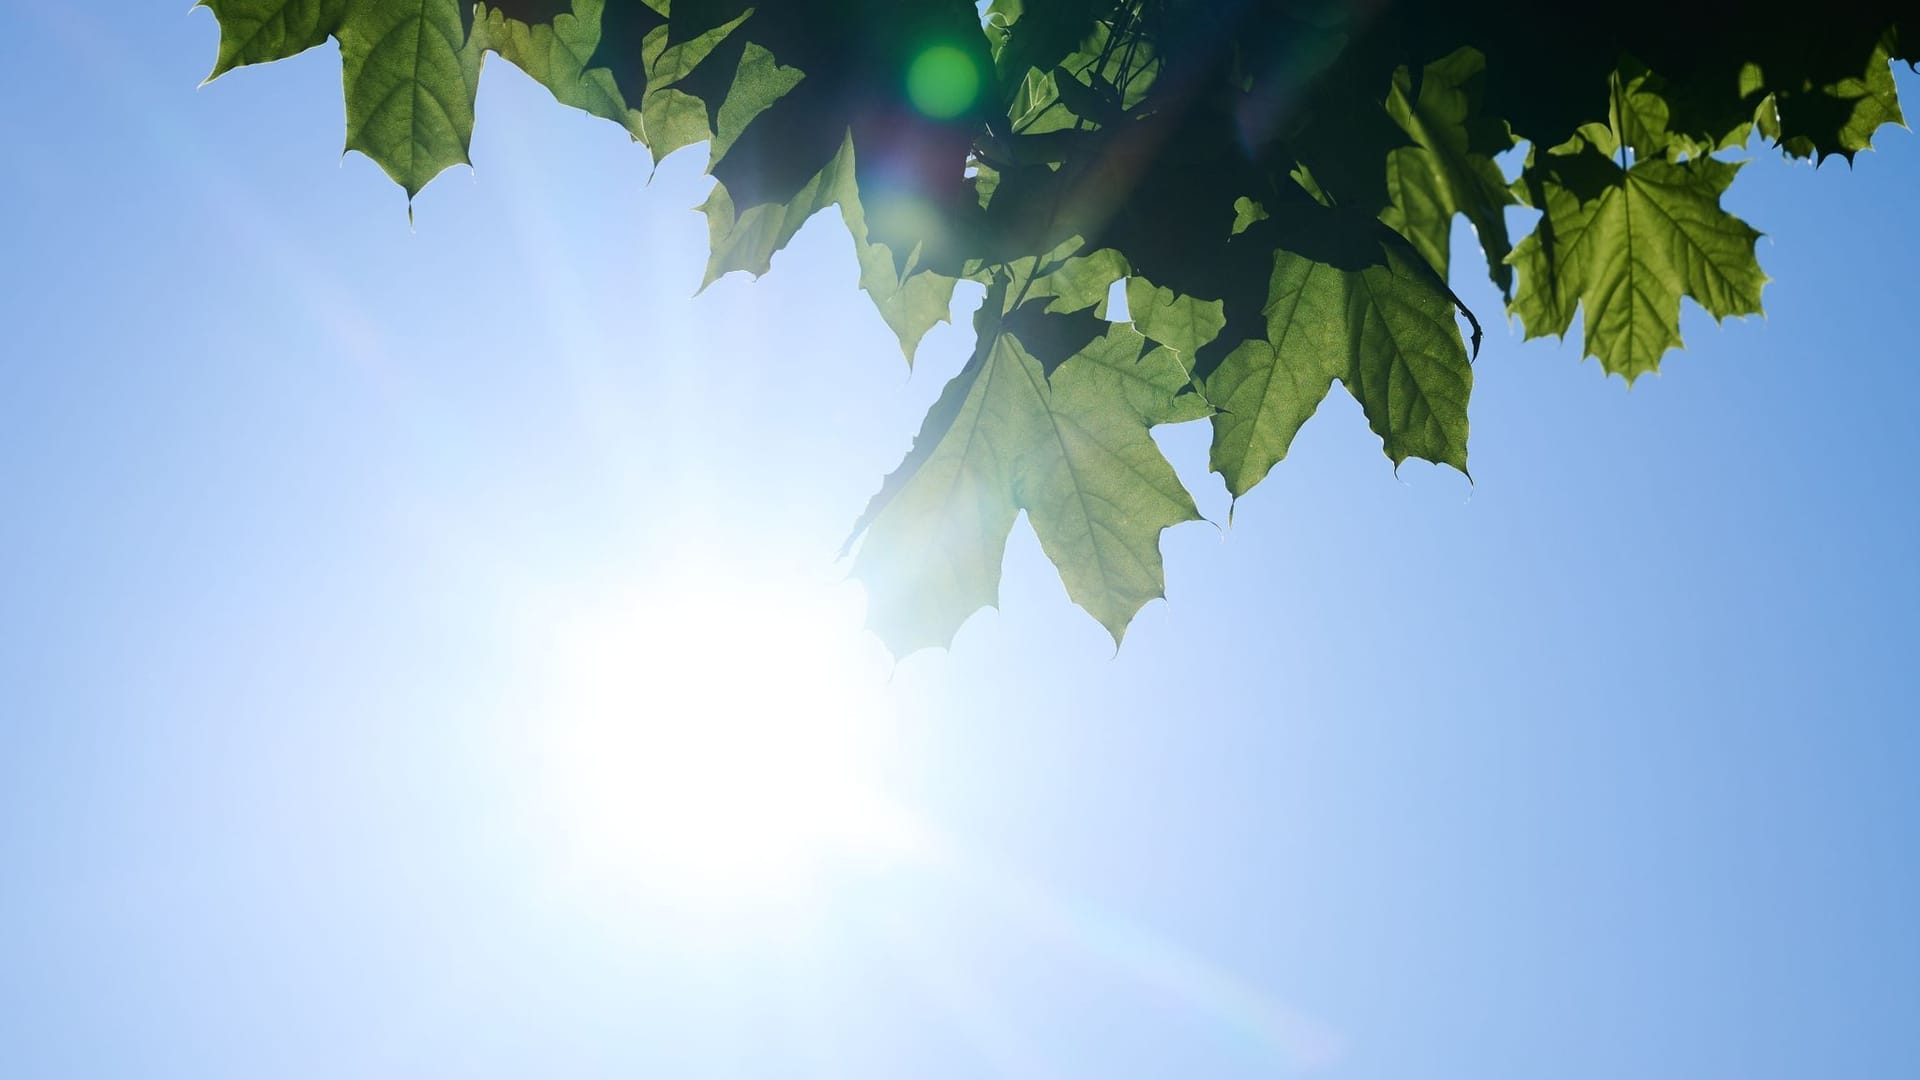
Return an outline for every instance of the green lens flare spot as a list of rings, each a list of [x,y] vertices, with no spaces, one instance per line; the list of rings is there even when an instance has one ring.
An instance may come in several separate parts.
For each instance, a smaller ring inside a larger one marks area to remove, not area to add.
[[[927,48],[914,58],[907,73],[907,92],[912,103],[920,112],[937,119],[950,119],[965,113],[974,103],[980,91],[980,74],[968,54],[956,46],[941,44]]]

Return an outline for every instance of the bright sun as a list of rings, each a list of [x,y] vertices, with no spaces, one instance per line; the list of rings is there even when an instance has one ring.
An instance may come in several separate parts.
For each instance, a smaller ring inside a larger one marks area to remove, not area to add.
[[[682,575],[676,588],[639,590],[570,625],[554,646],[556,694],[540,719],[545,801],[561,815],[557,825],[576,867],[627,887],[705,897],[778,889],[838,858],[902,844],[900,822],[869,784],[878,748],[879,696],[885,677],[843,610],[801,590],[751,587],[712,575]]]

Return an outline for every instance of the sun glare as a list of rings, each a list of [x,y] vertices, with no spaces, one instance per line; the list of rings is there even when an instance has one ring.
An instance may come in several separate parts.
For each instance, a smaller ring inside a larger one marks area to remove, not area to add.
[[[542,717],[547,797],[561,812],[560,828],[576,867],[652,893],[742,894],[789,885],[840,858],[877,852],[903,842],[899,821],[870,783],[881,743],[875,737],[885,670],[863,662],[866,645],[844,611],[799,592],[742,587],[713,577],[671,589],[639,591],[569,629],[557,648],[559,693],[549,715]]]

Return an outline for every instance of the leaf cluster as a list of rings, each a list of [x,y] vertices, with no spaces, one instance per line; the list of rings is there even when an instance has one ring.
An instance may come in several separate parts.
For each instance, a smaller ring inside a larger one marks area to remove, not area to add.
[[[947,642],[969,613],[996,600],[1003,545],[1023,510],[1074,598],[1118,638],[1138,608],[1163,592],[1160,531],[1200,515],[1149,434],[1159,423],[1211,423],[1211,465],[1237,499],[1266,476],[1336,382],[1356,398],[1393,463],[1414,456],[1464,469],[1478,324],[1449,288],[1453,218],[1464,215],[1478,236],[1488,273],[1529,335],[1565,335],[1582,312],[1584,351],[1631,382],[1677,346],[1683,297],[1719,318],[1759,313],[1764,276],[1753,255],[1757,232],[1721,206],[1739,167],[1725,155],[1758,139],[1793,158],[1854,157],[1882,124],[1901,122],[1890,62],[1914,62],[1915,13],[1892,1],[1800,7],[1771,21],[1730,0],[1618,0],[1604,9],[1491,0],[1445,6],[1393,0],[766,0],[203,0],[221,24],[215,75],[337,40],[343,57],[348,149],[365,152],[413,196],[442,169],[467,161],[478,78],[487,52],[520,66],[566,104],[618,123],[657,158],[704,141],[711,175],[709,281],[738,269],[758,276],[811,215],[835,206],[854,240],[862,283],[907,354],[948,311],[959,281],[984,285],[975,351],[856,525],[855,571],[872,593],[870,622],[896,653]],[[1111,322],[1106,299],[1122,281],[1130,321]],[[1516,236],[1512,207],[1538,210],[1532,231]]]

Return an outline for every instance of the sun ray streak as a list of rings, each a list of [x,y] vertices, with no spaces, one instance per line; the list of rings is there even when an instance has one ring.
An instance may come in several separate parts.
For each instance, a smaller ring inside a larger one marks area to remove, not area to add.
[[[1344,1056],[1346,1039],[1328,1024],[1275,998],[1269,991],[1135,921],[1095,905],[1072,900],[957,844],[924,836],[916,850],[925,863],[1023,927],[1076,950],[1115,972],[1164,994],[1220,1026],[1242,1034],[1286,1066],[1303,1072],[1330,1068]]]

